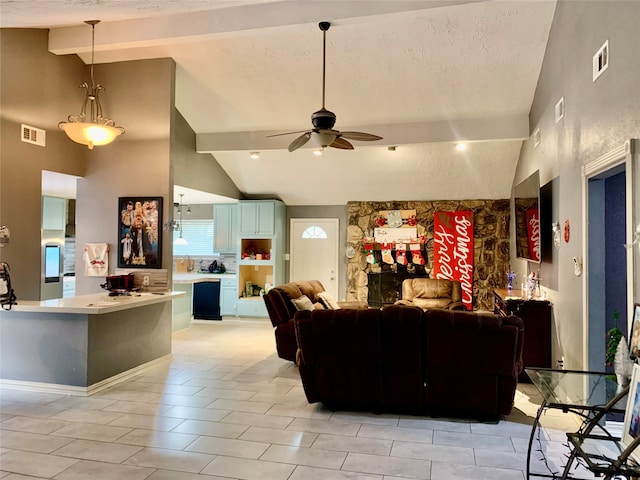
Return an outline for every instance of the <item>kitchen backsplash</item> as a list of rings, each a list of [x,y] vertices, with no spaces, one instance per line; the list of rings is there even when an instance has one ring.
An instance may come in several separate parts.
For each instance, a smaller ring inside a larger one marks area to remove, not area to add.
[[[216,256],[173,256],[174,269],[173,271],[177,273],[182,273],[204,271],[208,271],[208,267],[215,259],[220,264],[221,262],[224,266],[227,273],[236,273],[236,254],[228,254],[222,253]]]

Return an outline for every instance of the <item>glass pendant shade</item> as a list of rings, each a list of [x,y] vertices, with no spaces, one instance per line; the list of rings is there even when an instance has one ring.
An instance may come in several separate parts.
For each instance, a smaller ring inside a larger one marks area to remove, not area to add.
[[[95,146],[101,146],[111,143],[118,136],[125,132],[121,127],[114,127],[106,125],[100,125],[95,123],[81,122],[62,122],[58,125],[67,135],[73,141],[80,144],[87,145],[90,150]]]
[[[100,20],[84,21],[92,27],[91,76],[91,85],[83,83],[80,87],[85,89],[85,96],[80,115],[69,115],[68,121],[59,123],[59,128],[63,130],[72,141],[83,145],[87,145],[90,150],[95,146],[100,146],[108,144],[115,140],[120,135],[125,133],[125,128],[115,125],[114,121],[102,116],[102,109],[99,98],[100,91],[105,90],[100,84],[96,85],[94,81],[94,60],[95,38],[95,26]]]
[[[176,245],[188,245],[188,243],[186,239],[184,237],[180,236],[176,239],[174,243]]]
[[[337,136],[335,135],[324,133],[317,132],[316,134],[314,131],[313,138],[314,142],[318,145],[323,148],[330,146],[335,140]]]

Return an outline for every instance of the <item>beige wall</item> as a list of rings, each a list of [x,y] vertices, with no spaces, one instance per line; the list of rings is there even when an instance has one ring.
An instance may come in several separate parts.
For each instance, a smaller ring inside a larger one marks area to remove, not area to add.
[[[553,263],[543,263],[540,270],[541,284],[554,304],[555,347],[553,360],[565,356],[565,368],[585,368],[582,359],[584,353],[583,342],[586,335],[583,326],[583,277],[574,276],[572,258],[586,256],[582,249],[583,226],[582,221],[582,182],[581,167],[607,153],[631,138],[640,138],[640,90],[638,86],[640,31],[640,2],[612,1],[559,1],[550,34],[542,69],[530,114],[530,130],[541,129],[541,143],[536,149],[531,138],[524,143],[514,181],[514,185],[539,168],[542,185],[553,180],[553,220],[562,223],[568,218],[571,228],[571,240],[553,251]],[[610,66],[596,82],[592,82],[591,65],[593,55],[608,38],[610,49]],[[555,105],[562,96],[565,101],[565,116],[559,123],[555,123]],[[526,272],[527,264],[512,257],[512,267],[520,272]],[[635,284],[640,286],[640,272],[636,267]],[[636,219],[640,213],[636,199]],[[637,288],[635,302],[640,301]]]
[[[44,30],[20,29],[0,29],[0,53],[2,58],[0,100],[0,225],[7,225],[11,231],[11,243],[0,251],[0,260],[10,263],[13,286],[19,299],[40,299],[40,239],[41,183],[42,169],[78,176],[76,220],[76,294],[101,291],[102,277],[84,277],[83,247],[86,243],[107,242],[113,248],[109,271],[114,273],[117,263],[118,227],[117,222],[118,196],[162,196],[165,205],[163,221],[168,220],[172,213],[174,175],[180,185],[234,198],[242,198],[242,194],[212,156],[195,153],[195,134],[175,108],[175,62],[170,58],[95,65],[95,80],[106,88],[101,97],[104,115],[126,129],[126,133],[110,145],[89,150],[84,146],[73,143],[57,128],[58,122],[80,112],[84,91],[77,86],[89,78],[89,68],[75,55],[57,56],[47,52],[48,32]],[[46,130],[47,142],[45,149],[19,141],[21,122]],[[162,267],[171,270],[172,236],[165,233],[162,252]]]
[[[41,263],[40,237],[41,215],[41,171],[45,170],[83,176],[89,158],[86,149],[78,149],[57,127],[58,122],[64,120],[71,113],[79,113],[81,102],[78,86],[85,72],[85,65],[75,56],[58,57],[47,52],[48,31],[44,30],[0,29],[0,215],[0,225],[9,226],[11,233],[11,242],[0,250],[0,260],[9,263],[11,269],[12,285],[20,299],[39,299]],[[21,123],[46,130],[46,147],[35,146],[21,141]]]
[[[97,147],[92,152],[84,177],[78,181],[76,212],[76,295],[100,292],[100,283],[104,283],[104,277],[84,277],[83,247],[86,243],[107,242],[111,247],[109,271],[113,273],[117,265],[118,227],[119,212],[118,197],[135,196],[163,196],[164,209],[162,222],[167,220],[172,212],[165,207],[173,203],[170,149],[171,141],[171,128],[174,110],[175,63],[170,59],[157,59],[100,65],[94,74],[108,88],[103,107],[107,116],[112,118],[126,129],[126,133],[109,146]],[[170,236],[164,235],[162,251],[162,268],[170,268],[172,260]]]
[[[230,178],[211,154],[200,154],[195,151],[196,143],[196,135],[180,113],[176,111],[174,141],[172,145],[172,153],[174,173],[174,183],[181,186],[236,199],[243,199],[243,195]]]
[[[78,294],[101,291],[99,285],[103,278],[84,276],[82,251],[86,242],[108,242],[116,250],[118,238],[117,220],[118,196],[146,195],[162,196],[167,204],[172,203],[171,147],[172,136],[171,127],[175,113],[174,100],[175,64],[172,59],[163,59],[96,65],[95,80],[107,88],[102,96],[103,114],[125,127],[128,132],[110,145],[89,150],[84,146],[73,143],[57,128],[58,122],[80,112],[84,92],[77,86],[88,78],[88,68],[75,56],[56,56],[47,51],[48,34],[43,30],[1,29],[0,33],[2,61],[1,107],[2,123],[0,155],[0,223],[11,229],[11,243],[0,251],[0,260],[10,263],[13,286],[19,299],[39,300],[41,253],[40,247],[41,171],[47,170],[84,177],[78,181],[76,219],[76,266]],[[47,130],[47,143],[45,148],[30,145],[19,141],[21,122]],[[171,264],[171,240],[163,244],[162,265],[167,269]],[[110,272],[115,271],[115,258],[112,254]]]

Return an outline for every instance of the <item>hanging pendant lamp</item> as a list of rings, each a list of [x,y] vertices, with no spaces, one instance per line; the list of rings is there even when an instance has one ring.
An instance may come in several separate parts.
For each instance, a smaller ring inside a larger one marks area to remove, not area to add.
[[[99,146],[109,144],[126,131],[123,127],[116,126],[114,121],[107,118],[103,117],[99,96],[100,91],[104,90],[103,86],[94,82],[94,61],[95,39],[95,25],[101,21],[98,20],[90,20],[84,22],[92,27],[92,36],[91,65],[90,69],[91,75],[91,86],[84,82],[80,87],[85,89],[86,95],[79,115],[69,115],[68,121],[59,123],[59,128],[63,130],[72,141],[80,144],[87,145],[90,150],[95,146]]]

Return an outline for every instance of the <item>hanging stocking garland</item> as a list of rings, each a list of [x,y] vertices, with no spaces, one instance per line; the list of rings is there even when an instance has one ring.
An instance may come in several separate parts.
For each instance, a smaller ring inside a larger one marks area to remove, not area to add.
[[[382,259],[385,263],[390,264],[391,264],[395,263],[391,253],[391,247],[389,243],[383,243],[381,246]]]
[[[407,264],[406,253],[406,245],[402,243],[398,243],[397,245],[396,243],[396,261],[398,264],[405,265]]]
[[[373,245],[370,243],[365,243],[364,247],[365,251],[366,259],[367,263],[374,264],[376,264],[375,255],[374,257],[373,250]]]
[[[410,248],[412,260],[412,263],[419,265],[424,265],[425,261],[423,257],[422,257],[420,244],[410,244]]]

